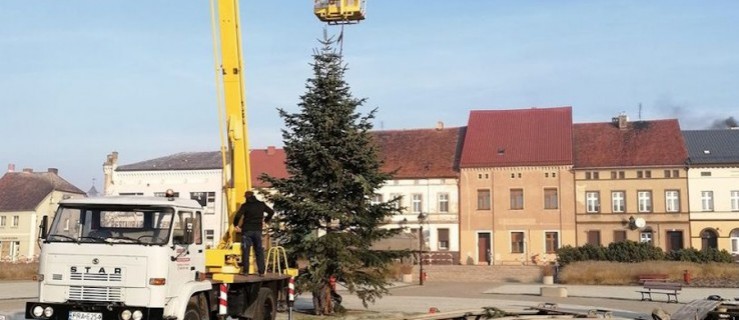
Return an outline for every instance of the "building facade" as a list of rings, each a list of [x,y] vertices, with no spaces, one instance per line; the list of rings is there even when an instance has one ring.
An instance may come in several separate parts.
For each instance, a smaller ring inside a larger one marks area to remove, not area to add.
[[[589,244],[606,246],[611,243],[626,240],[649,242],[667,251],[689,247],[690,230],[688,208],[688,182],[686,165],[687,153],[677,120],[662,120],[629,122],[625,115],[619,115],[610,122],[574,124],[575,158],[574,164],[577,230],[577,246]]]
[[[47,172],[35,172],[29,168],[25,169],[21,172],[14,172],[14,165],[10,164],[7,172],[0,180],[0,260],[7,261],[20,261],[35,258],[38,253],[37,242],[40,222],[43,216],[48,216],[50,222],[54,216],[60,200],[71,198],[85,197],[85,192],[66,181],[58,175],[58,170],[50,167]]]
[[[544,264],[555,260],[555,250],[564,244],[575,244],[574,205],[572,166],[572,116],[570,107],[509,110],[471,111],[460,164],[460,248],[463,264]]]
[[[733,129],[725,130],[709,130],[683,131],[689,154],[688,185],[690,190],[689,209],[691,230],[690,235],[690,242],[693,248],[700,249],[715,248],[721,250],[725,249],[735,255],[739,255],[739,130]]]

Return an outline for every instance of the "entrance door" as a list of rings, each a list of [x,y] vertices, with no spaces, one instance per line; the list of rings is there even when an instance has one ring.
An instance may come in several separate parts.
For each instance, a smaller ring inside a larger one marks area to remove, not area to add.
[[[677,250],[682,249],[684,248],[683,237],[683,232],[681,231],[667,231],[666,236],[667,234],[667,251]]]
[[[491,234],[488,232],[479,232],[478,235],[478,253],[477,264],[491,264],[492,260],[491,241]]]

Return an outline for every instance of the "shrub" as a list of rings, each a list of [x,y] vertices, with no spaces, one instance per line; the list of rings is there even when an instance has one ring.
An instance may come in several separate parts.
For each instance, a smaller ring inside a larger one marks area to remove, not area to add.
[[[0,280],[31,280],[38,272],[38,262],[0,262]]]
[[[704,250],[698,250],[694,248],[687,248],[685,249],[675,250],[668,253],[666,259],[673,261],[679,261],[699,263],[708,263],[712,262],[723,263],[733,263],[733,256],[727,250],[720,250],[712,248]]]

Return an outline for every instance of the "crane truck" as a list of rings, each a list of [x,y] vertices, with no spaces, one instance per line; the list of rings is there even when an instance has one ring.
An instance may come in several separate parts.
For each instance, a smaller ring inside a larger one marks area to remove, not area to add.
[[[51,221],[45,216],[40,226],[41,251],[38,276],[39,301],[26,302],[25,319],[101,320],[106,319],[135,320],[182,319],[189,320],[222,319],[228,316],[241,319],[275,319],[278,303],[285,300],[289,280],[295,270],[272,265],[264,276],[242,274],[240,244],[230,223],[217,248],[206,249],[203,242],[202,219],[203,207],[194,200],[178,198],[168,192],[166,197],[127,197],[119,196],[62,200]],[[220,63],[216,71],[220,82],[219,102],[220,118],[225,127],[222,138],[223,180],[229,223],[233,218],[244,193],[251,185],[241,42],[239,31],[238,0],[214,0],[214,17],[219,35]],[[333,24],[364,20],[363,1],[349,0],[316,1],[315,13],[322,21]]]

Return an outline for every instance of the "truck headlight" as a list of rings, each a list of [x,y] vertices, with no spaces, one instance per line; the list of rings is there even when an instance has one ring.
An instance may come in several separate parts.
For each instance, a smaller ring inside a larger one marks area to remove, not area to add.
[[[143,316],[142,312],[139,310],[135,310],[133,313],[133,320],[141,320]]]
[[[121,319],[124,320],[128,320],[130,319],[132,314],[130,310],[125,310],[121,312]]]
[[[45,308],[43,313],[45,317],[49,318],[53,315],[54,311],[52,307],[49,306]]]
[[[44,309],[42,306],[38,305],[37,305],[33,307],[32,312],[33,316],[36,317],[41,317],[44,311]]]

